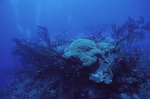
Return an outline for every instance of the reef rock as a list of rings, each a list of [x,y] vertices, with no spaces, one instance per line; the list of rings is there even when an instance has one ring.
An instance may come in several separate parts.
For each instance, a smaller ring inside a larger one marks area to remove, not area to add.
[[[113,77],[114,75],[111,69],[111,67],[115,65],[115,62],[114,62],[117,56],[114,54],[108,54],[107,56],[103,56],[103,59],[98,58],[100,59],[99,62],[99,68],[95,71],[97,72],[91,73],[91,74],[89,78],[89,79],[95,81],[93,82],[99,83],[104,82],[106,84],[111,84],[112,82]]]
[[[90,66],[95,63],[98,59],[98,55],[99,56],[101,55],[101,51],[97,48],[95,42],[92,41],[88,39],[80,39],[76,40],[71,44],[70,45],[64,52],[63,58],[64,57],[66,59],[80,60],[81,61],[83,66]]]
[[[91,74],[89,79],[95,81],[93,82],[99,83],[103,82],[107,84],[113,83],[112,82],[113,74],[110,68],[105,68],[101,69],[101,68],[97,70],[96,73],[93,73]]]
[[[99,43],[97,43],[97,48],[105,53],[105,54],[110,53],[114,50],[114,46],[109,43],[101,42]]]

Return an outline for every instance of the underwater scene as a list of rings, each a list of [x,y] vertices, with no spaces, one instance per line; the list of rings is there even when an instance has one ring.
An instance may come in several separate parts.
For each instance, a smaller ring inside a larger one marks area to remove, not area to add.
[[[150,0],[0,0],[0,99],[150,99]]]

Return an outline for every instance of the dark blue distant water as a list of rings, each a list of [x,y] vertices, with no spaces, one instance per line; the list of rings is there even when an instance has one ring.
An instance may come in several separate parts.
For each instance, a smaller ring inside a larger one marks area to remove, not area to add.
[[[41,25],[47,27],[50,33],[51,39],[55,41],[54,35],[58,34],[67,29],[67,33],[70,37],[74,37],[78,34],[86,32],[85,31],[85,27],[90,25],[101,24],[110,24],[114,22],[116,22],[119,24],[123,23],[128,17],[137,18],[140,16],[144,17],[145,21],[150,21],[150,8],[149,3],[150,5],[150,0],[0,0],[0,88],[4,87],[11,79],[13,77],[12,74],[16,69],[15,65],[15,61],[12,56],[11,53],[13,46],[13,42],[12,44],[11,40],[13,37],[22,38],[30,38],[34,36],[36,31],[36,25]],[[145,40],[140,44],[143,46],[147,49],[149,49],[150,47],[150,36],[148,33]]]

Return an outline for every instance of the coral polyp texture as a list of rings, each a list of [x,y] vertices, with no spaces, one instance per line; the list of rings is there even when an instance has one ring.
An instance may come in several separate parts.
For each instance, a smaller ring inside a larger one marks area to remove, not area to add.
[[[139,20],[134,20],[130,18],[122,25],[117,27],[116,23],[112,25],[112,31],[105,33],[110,33],[109,38],[112,42],[108,42],[107,37],[101,36],[100,32],[92,35],[92,36],[88,34],[86,38],[82,38],[75,40],[70,39],[70,40],[63,39],[54,42],[50,40],[48,36],[48,32],[46,28],[38,25],[38,35],[41,43],[35,38],[31,40],[19,39],[14,38],[13,41],[16,44],[12,52],[12,53],[18,60],[17,65],[19,65],[14,76],[12,83],[5,88],[0,94],[3,99],[150,99],[150,56],[148,52],[141,47],[136,44],[143,40],[146,32],[150,32],[150,22],[145,23],[143,18],[141,16]]]
[[[77,40],[76,40],[72,43],[70,45],[64,52],[63,58],[64,57],[66,59],[76,60],[80,60],[81,61],[83,66],[89,66],[93,64],[98,60],[98,56],[102,55],[101,54],[101,51],[97,48],[95,42],[92,41],[87,39],[79,39]]]

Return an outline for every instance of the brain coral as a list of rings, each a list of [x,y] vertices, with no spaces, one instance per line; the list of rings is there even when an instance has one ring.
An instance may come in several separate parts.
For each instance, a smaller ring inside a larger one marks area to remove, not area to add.
[[[72,58],[79,59],[82,63],[83,66],[89,66],[95,63],[98,59],[98,55],[102,54],[101,53],[101,51],[97,48],[95,43],[93,41],[86,39],[80,39],[76,40],[71,44],[70,45],[64,52],[63,58],[64,57],[66,59],[70,59]]]

